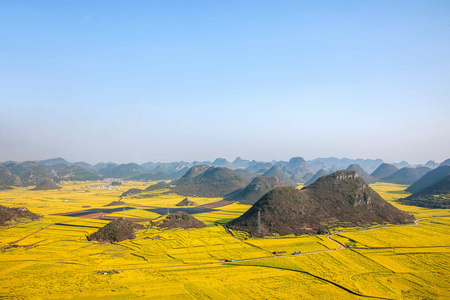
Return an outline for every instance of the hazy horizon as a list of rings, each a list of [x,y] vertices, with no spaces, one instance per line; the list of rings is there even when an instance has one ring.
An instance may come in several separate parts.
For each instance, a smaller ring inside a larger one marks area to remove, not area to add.
[[[140,165],[146,163],[150,162],[157,163],[164,163],[181,162],[181,161],[189,163],[195,162],[206,162],[208,161],[212,163],[216,159],[220,159],[225,158],[228,162],[232,163],[237,157],[231,158],[221,157],[217,157],[209,159],[197,160],[186,160],[182,159],[170,161],[157,161],[153,160],[137,161],[115,161],[107,160],[99,161],[77,160],[71,160],[64,157],[58,156],[60,157],[52,157],[41,159],[12,160],[0,160],[0,164],[9,161],[21,162],[28,161],[41,161],[51,159],[61,158],[64,159],[70,163],[85,162],[94,165],[100,163],[111,163],[122,164],[135,163]],[[400,163],[404,161],[387,161],[380,158],[365,158],[359,157],[355,158],[351,157],[338,157],[330,156],[328,157],[322,157],[308,158],[302,157],[307,161],[311,161],[317,159],[335,158],[340,159],[345,159],[356,160],[360,159],[367,160],[374,160],[381,159],[385,163]],[[256,159],[237,156],[244,160],[268,162],[277,161],[288,161],[292,158],[302,156],[294,156],[289,158],[283,159],[272,159],[266,160],[260,159]],[[445,160],[439,161],[431,159],[423,162],[417,162],[405,161],[412,165],[423,165],[431,160],[440,164]]]
[[[1,1],[0,10],[0,161],[40,160],[61,157],[71,161],[130,163],[214,160],[220,156],[230,161],[239,156],[244,159],[265,161],[284,160],[299,156],[308,160],[320,157],[380,159],[386,162],[406,161],[412,164],[423,164],[430,160],[441,162],[450,157],[450,25],[450,3],[446,1],[320,1],[301,1],[191,2],[177,1],[157,2],[89,1],[65,2]]]

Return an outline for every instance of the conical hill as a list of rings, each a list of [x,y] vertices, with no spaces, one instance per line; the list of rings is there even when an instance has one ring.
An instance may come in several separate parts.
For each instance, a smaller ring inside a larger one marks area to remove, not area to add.
[[[412,222],[414,217],[396,208],[384,200],[361,179],[355,171],[341,170],[329,175],[321,177],[317,181],[301,190],[291,187],[279,187],[266,194],[259,200],[246,212],[238,218],[228,223],[229,228],[246,231],[255,236],[259,236],[258,227],[258,210],[260,213],[261,235],[318,234],[323,233],[334,227],[349,227],[370,225],[374,223],[383,224],[383,223],[398,224]]]
[[[202,169],[198,170],[199,166],[195,166],[184,176],[174,183],[177,186],[171,189],[180,195],[187,196],[212,197],[222,197],[229,193],[237,190],[243,188],[248,185],[249,181],[231,170],[223,167],[210,167],[205,171],[203,166]]]
[[[298,185],[285,173],[277,166],[274,166],[271,168],[262,175],[262,176],[266,177],[270,177],[274,176],[277,177],[287,185],[294,186],[294,187]]]
[[[312,178],[310,178],[305,184],[305,185],[309,185],[313,183],[318,179],[323,176],[328,175],[328,172],[324,169],[319,170]]]
[[[412,193],[416,193],[425,188],[434,184],[449,175],[450,175],[450,166],[444,165],[430,171],[423,176],[406,189],[406,191]]]
[[[389,176],[393,174],[399,170],[398,168],[391,164],[386,163],[382,163],[373,173],[372,171],[371,176],[377,178],[377,179],[381,179]]]
[[[351,170],[357,172],[358,175],[368,184],[374,183],[378,180],[377,179],[373,177],[364,170],[360,165],[356,164],[351,164],[347,169],[347,170]]]
[[[197,204],[189,199],[190,198],[186,198],[177,204],[175,205],[178,206],[196,206]]]
[[[244,188],[233,192],[225,196],[224,199],[230,201],[236,201],[240,203],[253,205],[253,204],[260,199],[263,195],[277,187],[285,185],[278,177],[267,177],[259,176],[254,179]]]
[[[48,179],[48,178],[42,181],[34,188],[31,190],[47,190],[58,189],[62,188],[52,179]]]
[[[163,221],[160,226],[158,227],[162,229],[165,228],[169,229],[180,228],[186,229],[193,228],[201,228],[206,227],[205,223],[199,220],[183,211],[177,211],[179,212],[169,214]]]
[[[409,205],[418,206],[435,209],[446,209],[450,208],[450,176],[449,174],[435,183],[422,189],[406,198],[397,200],[399,203]]]

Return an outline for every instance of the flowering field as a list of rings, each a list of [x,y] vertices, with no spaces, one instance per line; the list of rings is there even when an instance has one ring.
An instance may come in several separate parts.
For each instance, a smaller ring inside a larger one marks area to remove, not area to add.
[[[103,298],[134,299],[141,297],[152,299],[360,299],[366,296],[393,299],[446,299],[450,297],[450,240],[448,236],[450,225],[449,210],[429,210],[422,208],[397,205],[394,200],[407,195],[403,192],[404,186],[389,184],[375,184],[371,186],[391,203],[421,218],[416,225],[390,226],[369,230],[358,228],[335,233],[331,238],[343,244],[351,242],[354,247],[345,249],[325,236],[308,236],[255,239],[238,232],[228,233],[222,225],[245,212],[251,206],[233,203],[194,216],[208,224],[206,228],[185,230],[160,230],[149,226],[151,222],[142,222],[147,228],[137,231],[136,239],[113,244],[103,244],[87,241],[86,237],[105,225],[110,221],[100,219],[55,215],[98,208],[118,200],[121,194],[130,188],[146,189],[149,183],[128,182],[118,187],[122,191],[87,188],[94,183],[64,183],[61,190],[45,191],[31,191],[27,188],[17,188],[7,191],[0,191],[0,204],[13,207],[24,206],[44,217],[40,220],[0,228],[0,298],[11,299]],[[184,197],[175,193],[145,192],[146,197],[129,196],[122,199],[131,209],[125,211],[126,218],[159,219],[159,214],[144,209],[150,207],[174,208]],[[200,205],[216,202],[221,198],[194,198],[189,198]],[[123,217],[123,211],[119,210],[107,216]],[[285,252],[278,256],[272,255],[274,251]],[[300,255],[291,255],[298,250]]]

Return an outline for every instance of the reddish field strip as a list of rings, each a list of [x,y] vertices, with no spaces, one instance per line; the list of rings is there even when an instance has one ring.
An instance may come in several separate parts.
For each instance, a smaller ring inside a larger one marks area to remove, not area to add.
[[[102,212],[98,212],[100,213],[96,213],[84,215],[79,216],[79,217],[84,218],[92,218],[90,219],[104,217],[106,215],[110,213]]]
[[[229,205],[233,203],[232,201],[222,200],[217,202],[201,205],[196,207],[199,208],[208,208],[210,209],[224,206]]]
[[[72,214],[81,213],[87,212],[86,210],[82,210],[80,211],[71,212],[61,213],[53,214],[51,215],[56,215],[63,216]]]

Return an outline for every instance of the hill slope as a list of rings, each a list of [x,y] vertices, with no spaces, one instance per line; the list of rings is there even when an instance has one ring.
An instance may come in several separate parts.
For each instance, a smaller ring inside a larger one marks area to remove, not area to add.
[[[410,185],[414,183],[414,182],[418,180],[428,172],[432,169],[425,167],[412,168],[404,167],[393,174],[389,176],[382,179],[383,183],[384,182],[399,184]]]
[[[351,164],[347,169],[347,170],[351,170],[357,172],[360,177],[368,184],[374,183],[377,182],[377,179],[373,177],[365,171],[357,164]]]
[[[278,178],[282,181],[287,185],[294,187],[298,185],[285,173],[277,166],[273,166],[273,167],[263,174],[262,176],[267,177],[272,177],[274,176]]]
[[[229,169],[222,167],[209,167],[205,172],[200,172],[204,169],[194,168],[200,166],[195,166],[184,176],[175,182],[174,183],[176,186],[171,189],[181,195],[188,196],[211,197],[222,197],[236,190],[243,188],[248,185],[249,181]],[[194,176],[199,173],[200,175]]]
[[[450,164],[450,158],[446,160],[439,165],[440,166],[449,166]]]
[[[244,188],[233,192],[225,196],[224,199],[230,201],[236,201],[240,203],[253,205],[253,204],[260,199],[263,195],[277,187],[285,185],[286,184],[276,177],[267,177],[259,176],[254,179]]]
[[[7,222],[12,222],[17,220],[21,218],[24,218],[34,220],[39,219],[41,216],[31,212],[27,208],[23,207],[19,207],[13,208],[7,207],[0,205],[0,226],[3,226],[7,224]]]
[[[122,241],[128,239],[132,239],[136,238],[134,230],[143,228],[143,226],[135,223],[129,220],[122,218],[114,220],[103,227],[96,232],[86,238],[90,241],[97,241],[102,243],[106,242],[110,243],[114,243]]]
[[[196,206],[197,204],[189,199],[190,198],[186,198],[177,204],[175,205],[178,206]]]
[[[398,168],[391,164],[385,163],[383,163],[373,172],[371,174],[372,177],[380,179],[387,177],[393,174],[399,170]]]
[[[430,171],[423,176],[406,189],[407,192],[414,193],[418,192],[421,190],[437,182],[447,176],[450,175],[450,166],[448,166],[444,165]]]
[[[336,226],[349,227],[365,225],[370,225],[375,222],[381,224],[386,222],[393,224],[408,223],[414,220],[413,216],[399,210],[384,200],[361,179],[355,171],[341,170],[329,175],[321,177],[317,181],[301,190],[290,187],[279,187],[266,194],[243,215],[227,224],[230,228],[249,232],[252,236],[259,236],[258,229],[258,211],[260,212],[261,226],[261,235],[316,234],[326,232],[331,228]]]
[[[59,178],[55,172],[53,171],[48,172],[44,170],[41,166],[36,166],[36,167],[29,171],[24,172],[20,174],[20,179],[22,186],[28,186],[37,185],[43,181],[45,179],[52,179],[54,180]]]
[[[437,182],[413,194],[406,198],[397,200],[399,203],[408,205],[419,206],[429,208],[433,208],[446,209],[450,208],[450,175],[446,176]]]
[[[104,173],[104,176],[110,178],[128,178],[142,174],[146,173],[146,171],[140,166],[135,163],[130,163],[128,164],[122,164],[114,167],[108,171]]]
[[[0,184],[18,186],[20,186],[20,180],[18,176],[11,173],[10,170],[5,167],[1,165],[0,166]]]
[[[58,189],[62,188],[52,179],[49,179],[47,178],[42,181],[34,188],[31,190],[46,190]]]
[[[250,181],[257,177],[257,174],[247,169],[238,169],[234,170],[234,172],[241,176]]]
[[[177,211],[179,212],[169,214],[162,222],[159,226],[161,228],[165,228],[169,229],[180,228],[186,229],[193,228],[202,228],[207,226],[204,222],[200,221],[194,217],[182,211]]]
[[[324,169],[319,170],[312,178],[310,178],[305,184],[305,185],[309,185],[313,183],[318,179],[323,176],[328,175],[328,172]]]
[[[78,166],[70,166],[63,169],[57,173],[61,180],[74,181],[90,181],[99,180],[102,178],[101,177],[86,170]]]

